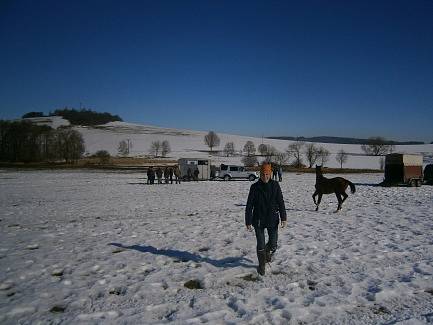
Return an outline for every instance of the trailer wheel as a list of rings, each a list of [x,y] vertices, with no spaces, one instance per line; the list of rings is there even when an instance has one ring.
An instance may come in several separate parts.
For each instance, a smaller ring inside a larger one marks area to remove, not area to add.
[[[409,183],[410,188],[411,187],[415,187],[416,185],[416,180],[412,179]]]
[[[422,184],[421,180],[416,180],[416,184],[415,185],[416,187],[420,187]]]

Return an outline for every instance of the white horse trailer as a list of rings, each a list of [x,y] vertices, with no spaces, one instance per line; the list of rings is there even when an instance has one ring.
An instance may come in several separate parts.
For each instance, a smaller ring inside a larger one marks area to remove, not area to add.
[[[181,174],[181,178],[185,180],[188,179],[188,169],[190,169],[192,175],[194,175],[194,171],[197,170],[199,171],[198,178],[200,180],[209,180],[211,175],[211,162],[209,159],[191,158],[182,158],[178,160],[179,167]]]
[[[423,155],[404,154],[394,153],[386,155],[385,160],[385,175],[383,185],[388,186],[394,185],[398,185],[421,186],[423,179],[423,172],[422,168],[423,164]]]

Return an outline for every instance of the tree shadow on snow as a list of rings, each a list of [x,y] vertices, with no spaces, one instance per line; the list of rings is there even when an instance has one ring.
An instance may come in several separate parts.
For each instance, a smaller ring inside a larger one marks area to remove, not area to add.
[[[121,248],[135,250],[144,253],[151,253],[157,255],[163,255],[184,262],[192,261],[198,263],[208,263],[216,267],[236,267],[241,266],[247,268],[256,268],[256,265],[248,264],[243,263],[247,262],[254,263],[251,260],[244,257],[229,257],[218,260],[212,259],[208,257],[205,257],[185,251],[176,250],[172,249],[158,249],[152,246],[140,245],[125,246],[119,243],[110,243],[109,245],[115,246]]]

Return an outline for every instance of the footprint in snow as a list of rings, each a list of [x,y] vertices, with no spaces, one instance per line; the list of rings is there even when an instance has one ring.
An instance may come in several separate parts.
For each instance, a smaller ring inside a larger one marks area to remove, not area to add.
[[[0,289],[1,291],[5,291],[11,289],[14,285],[14,283],[9,281],[5,281],[7,282],[0,283]]]

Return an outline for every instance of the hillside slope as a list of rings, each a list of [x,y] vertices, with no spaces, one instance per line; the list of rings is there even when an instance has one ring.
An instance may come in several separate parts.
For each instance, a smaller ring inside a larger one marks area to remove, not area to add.
[[[148,155],[152,142],[168,140],[172,150],[169,154],[169,158],[176,159],[186,157],[209,158],[208,148],[204,142],[205,131],[198,131],[160,127],[122,122],[112,122],[98,127],[75,127],[75,129],[82,133],[84,138],[87,152],[91,154],[99,150],[106,150],[113,155],[117,155],[120,141],[129,139],[132,144],[129,156],[143,156]],[[348,162],[343,165],[348,168],[363,168],[380,169],[380,157],[370,157],[364,156],[360,145],[323,143],[319,145],[330,151],[331,155],[326,166],[331,167],[340,167],[335,158],[336,153],[342,149],[349,154]],[[294,141],[251,137],[227,134],[217,133],[220,138],[220,146],[213,150],[222,150],[227,142],[234,142],[236,152],[241,150],[247,141],[251,141],[255,144],[256,148],[262,143],[271,145],[281,152],[285,152],[287,148]],[[425,163],[432,161],[433,145],[428,143],[423,145],[396,145],[396,152],[409,153],[422,153],[425,157]],[[240,155],[233,157],[225,157],[221,154],[210,156],[214,164],[225,163],[239,164],[241,159]]]

